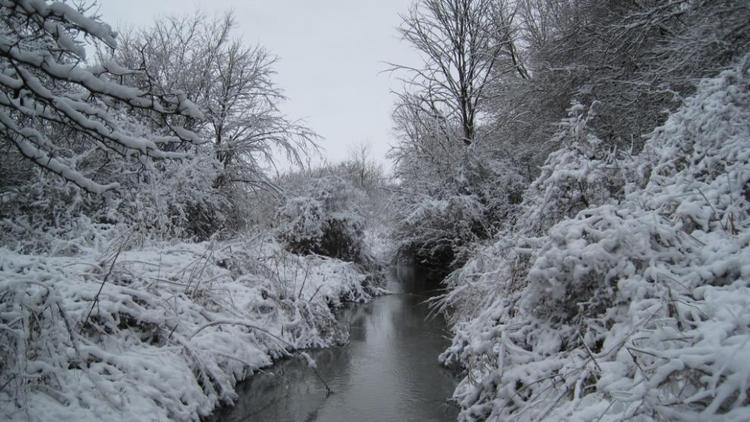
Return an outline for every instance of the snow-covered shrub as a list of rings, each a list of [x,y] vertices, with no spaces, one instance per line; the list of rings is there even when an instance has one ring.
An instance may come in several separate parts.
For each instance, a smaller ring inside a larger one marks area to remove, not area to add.
[[[84,193],[80,189],[56,176],[45,172],[31,163],[22,159],[20,155],[9,152],[9,164],[6,169],[5,162],[0,168],[0,186],[2,190],[2,199],[0,203],[0,244],[28,253],[45,250],[57,254],[71,254],[80,250],[81,243],[91,242],[103,232],[103,227],[85,215],[96,208],[101,202]]]
[[[123,173],[108,175],[108,179],[119,184],[118,192],[107,192],[100,195],[92,195],[26,161],[22,161],[24,173],[14,168],[13,172],[24,176],[3,175],[4,193],[0,207],[0,237],[5,245],[27,252],[74,253],[86,243],[92,242],[104,231],[133,230],[140,238],[162,239],[175,238],[204,240],[224,227],[230,203],[221,193],[212,187],[216,161],[203,153],[197,152],[191,158],[179,161],[165,161],[141,170],[126,166],[121,167]],[[101,169],[109,170],[104,164]]]
[[[540,174],[527,190],[521,212],[517,222],[517,231],[532,235],[544,234],[551,226],[566,218],[572,218],[581,210],[593,206],[617,201],[623,197],[625,185],[630,175],[629,170],[632,165],[629,161],[629,156],[613,147],[604,146],[602,142],[589,132],[587,125],[590,119],[595,118],[594,110],[587,110],[581,105],[576,103],[568,111],[569,117],[563,120],[559,131],[552,140],[553,144],[562,146],[558,151],[551,153],[542,167]]]
[[[300,254],[315,254],[342,259],[351,262],[364,263],[368,261],[367,253],[364,248],[364,222],[355,204],[356,199],[363,196],[362,192],[352,186],[350,182],[335,176],[326,176],[313,179],[305,184],[306,195],[298,190],[288,192],[288,197],[279,209],[279,225],[277,229],[278,237],[290,251]],[[292,196],[296,193],[300,196]]]
[[[302,253],[311,253],[313,249],[317,248],[324,231],[323,227],[326,218],[322,203],[310,197],[302,197],[288,199],[279,212],[281,218],[288,220],[287,227],[279,233],[280,238],[284,241],[293,252]]]
[[[456,170],[455,175],[440,185],[440,181],[423,181],[415,187],[420,191],[402,194],[397,210],[398,220],[395,235],[400,253],[414,258],[423,265],[443,270],[450,270],[462,266],[473,252],[476,243],[486,239],[509,224],[517,211],[525,181],[511,161],[496,157],[492,151],[486,151],[477,147]]]
[[[220,165],[210,149],[204,148],[196,151],[192,157],[177,163],[160,163],[151,170],[127,179],[122,183],[129,188],[117,196],[109,197],[103,208],[108,221],[122,223],[132,227],[147,237],[158,239],[174,238],[204,240],[225,228],[227,217],[234,205],[225,194],[212,185],[220,172]]]
[[[422,201],[415,204],[411,211],[401,222],[397,232],[396,238],[399,242],[399,248],[400,254],[414,258],[420,264],[428,267],[443,268],[449,268],[465,261],[468,253],[467,247],[475,242],[488,236],[488,231],[484,223],[486,207],[473,195],[454,195],[444,199],[426,198]]]
[[[515,218],[523,198],[523,193],[527,189],[529,181],[523,175],[518,163],[508,158],[506,153],[502,151],[494,151],[492,146],[484,148],[480,143],[472,150],[465,165],[460,169],[458,179],[460,183],[457,191],[474,195],[484,208],[484,223],[492,234],[507,228]]]
[[[747,420],[750,416],[748,355],[750,351],[750,188],[750,56],[741,64],[700,83],[697,92],[651,134],[643,152],[632,160],[638,175],[618,195],[620,203],[606,198],[603,204],[582,208],[574,217],[565,217],[534,239],[519,233],[485,250],[453,276],[454,291],[445,300],[465,313],[456,317],[454,342],[440,359],[467,367],[467,375],[456,390],[463,420],[568,420],[572,421],[659,420]],[[520,283],[513,270],[520,267]]]

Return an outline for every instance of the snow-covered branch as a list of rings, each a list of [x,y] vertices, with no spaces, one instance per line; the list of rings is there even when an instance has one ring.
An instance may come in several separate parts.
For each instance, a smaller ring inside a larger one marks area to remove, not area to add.
[[[101,148],[124,159],[137,156],[139,160],[183,158],[185,153],[162,148],[166,144],[179,145],[199,142],[199,136],[181,127],[177,120],[202,118],[202,112],[181,93],[142,89],[119,83],[121,76],[138,72],[110,63],[92,68],[85,67],[86,47],[92,43],[100,43],[112,49],[117,46],[116,35],[108,25],[63,2],[35,0],[5,0],[0,6],[5,28],[0,38],[0,136],[33,162],[90,192],[99,194],[118,187],[117,182],[96,180],[97,176],[78,168],[73,158],[80,150]],[[129,114],[132,109],[148,110],[159,115],[170,130],[158,136],[136,127]]]

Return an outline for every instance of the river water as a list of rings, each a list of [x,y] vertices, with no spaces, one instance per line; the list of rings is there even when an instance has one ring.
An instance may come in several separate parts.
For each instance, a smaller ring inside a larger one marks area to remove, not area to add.
[[[412,421],[456,421],[457,409],[447,401],[456,386],[456,377],[438,364],[437,357],[448,345],[446,324],[441,317],[428,318],[428,308],[422,302],[434,292],[435,285],[412,268],[402,266],[393,270],[387,286],[394,294],[380,297],[365,305],[356,305],[342,311],[339,320],[350,325],[350,343],[309,353],[317,362],[317,371],[334,392],[330,396],[317,374],[299,359],[285,360],[241,383],[237,389],[240,396],[236,406],[219,412],[212,420],[223,421],[331,421],[361,422]]]

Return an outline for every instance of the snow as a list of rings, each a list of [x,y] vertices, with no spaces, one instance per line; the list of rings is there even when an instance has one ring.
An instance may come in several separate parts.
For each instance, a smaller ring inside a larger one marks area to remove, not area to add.
[[[750,364],[750,224],[750,56],[740,64],[700,83],[696,94],[649,136],[645,149],[639,156],[619,155],[602,160],[600,150],[579,127],[572,134],[574,142],[552,156],[525,198],[524,211],[513,229],[505,232],[447,280],[449,292],[438,305],[455,309],[453,343],[440,358],[445,363],[465,366],[468,372],[454,394],[462,409],[460,420],[577,421],[661,420],[736,421],[750,420]],[[595,187],[607,195],[592,195]]]
[[[43,0],[15,0],[14,2],[23,8],[30,14],[38,14],[46,18],[53,16],[62,17],[64,20],[74,24],[79,28],[88,34],[101,40],[111,48],[115,48],[117,43],[115,38],[116,34],[109,25],[103,23],[85,16],[65,3],[56,2],[49,4]]]
[[[73,255],[31,255],[0,247],[0,340],[3,369],[0,379],[0,420],[198,420],[220,404],[235,400],[234,384],[277,359],[304,348],[329,346],[347,340],[346,329],[338,325],[331,310],[346,301],[368,301],[374,290],[366,286],[367,276],[354,264],[318,256],[299,257],[286,252],[271,236],[261,235],[221,242],[187,243],[148,242],[142,245],[134,244],[127,232],[116,237],[114,232],[107,235],[111,242],[93,244]]]

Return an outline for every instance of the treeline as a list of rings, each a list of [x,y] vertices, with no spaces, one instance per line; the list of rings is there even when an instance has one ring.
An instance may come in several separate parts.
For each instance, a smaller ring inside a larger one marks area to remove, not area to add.
[[[118,34],[91,13],[91,9],[60,2],[33,1],[5,1],[0,7],[2,20],[0,126],[3,152],[0,161],[0,221],[3,243],[29,251],[49,249],[56,239],[97,236],[102,227],[124,224],[143,237],[197,239],[234,233],[250,225],[255,193],[273,189],[268,171],[277,157],[284,156],[294,164],[302,164],[306,153],[315,150],[313,131],[278,111],[284,94],[273,80],[275,56],[262,47],[245,45],[233,32],[234,20],[231,14],[213,18],[201,14],[163,18],[150,27]]]
[[[550,153],[581,138],[568,134],[570,125],[585,122],[586,134],[599,140],[589,153],[601,158],[609,154],[636,154],[643,148],[644,136],[660,124],[693,90],[698,79],[715,74],[747,51],[749,11],[745,1],[655,1],[417,0],[404,18],[400,30],[404,40],[414,46],[424,60],[421,67],[392,66],[394,71],[404,79],[404,90],[399,94],[393,120],[400,140],[391,153],[402,189],[398,236],[402,253],[415,256],[423,263],[449,270],[458,268],[471,254],[472,245],[512,225],[524,193]],[[572,217],[580,207],[556,211]],[[582,205],[590,202],[584,195],[579,198]],[[599,189],[580,185],[576,190]]]

